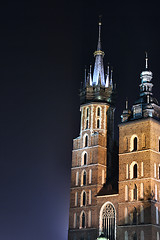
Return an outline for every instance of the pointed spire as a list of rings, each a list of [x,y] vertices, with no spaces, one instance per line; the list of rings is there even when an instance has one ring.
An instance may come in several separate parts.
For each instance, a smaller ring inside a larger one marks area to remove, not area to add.
[[[107,69],[106,82],[105,86],[106,88],[109,87],[109,65],[108,63]]]
[[[101,81],[102,86],[105,86],[105,81],[104,70],[103,61],[104,53],[101,49],[101,24],[102,26],[101,21],[101,17],[100,15],[99,22],[99,31],[98,42],[97,49],[94,53],[95,59],[94,71],[93,76],[93,85],[97,85],[99,80],[99,75],[100,73]]]
[[[113,86],[113,82],[112,77],[113,73],[113,69],[111,69],[110,82],[110,86],[114,87]]]
[[[92,85],[92,65],[90,65],[89,80],[89,83],[91,87]]]
[[[101,20],[102,16],[100,14],[99,19],[99,35],[98,40],[97,51],[101,51],[101,24],[102,26]]]
[[[146,51],[145,54],[145,68],[148,69],[148,55]]]

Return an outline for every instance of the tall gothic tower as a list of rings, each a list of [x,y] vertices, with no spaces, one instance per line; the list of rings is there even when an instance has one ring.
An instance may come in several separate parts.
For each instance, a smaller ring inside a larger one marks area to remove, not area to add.
[[[101,21],[99,21],[99,33],[97,49],[94,53],[95,61],[93,75],[92,77],[91,65],[88,77],[85,70],[85,79],[80,91],[80,103],[81,119],[80,134],[77,138],[73,140],[72,165],[71,172],[70,206],[69,221],[69,240],[76,240],[80,239],[83,240],[96,239],[99,234],[99,208],[97,200],[97,194],[106,182],[106,178],[110,179],[112,171],[112,155],[114,143],[114,95],[112,79],[112,72],[108,67],[105,75],[103,60],[104,56],[101,46]]]

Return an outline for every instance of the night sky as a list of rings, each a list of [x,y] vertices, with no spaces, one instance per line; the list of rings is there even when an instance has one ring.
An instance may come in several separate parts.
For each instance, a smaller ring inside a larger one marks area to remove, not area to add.
[[[153,73],[154,95],[160,103],[160,19],[159,6],[151,1],[142,5],[129,1],[120,3],[108,1],[63,1],[25,1],[4,1],[0,8],[0,240],[67,240],[67,234],[69,214],[69,197],[72,139],[79,135],[80,116],[78,91],[84,76],[84,67],[94,63],[93,53],[96,49],[98,37],[98,16],[102,13],[102,44],[105,55],[104,61],[106,66],[108,61],[113,68],[113,81],[117,84],[116,125],[116,138],[118,139],[117,125],[120,121],[120,116],[125,105],[124,100],[128,97],[130,107],[138,97],[140,80],[139,76],[145,65],[143,52],[148,51],[150,69]]]

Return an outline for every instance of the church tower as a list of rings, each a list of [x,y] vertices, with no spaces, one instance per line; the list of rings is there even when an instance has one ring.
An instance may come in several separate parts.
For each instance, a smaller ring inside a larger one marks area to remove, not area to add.
[[[95,61],[93,72],[93,76],[91,66],[88,75],[85,69],[85,78],[80,90],[80,109],[81,113],[80,134],[78,137],[73,140],[72,162],[71,175],[70,201],[69,224],[68,240],[95,240],[99,235],[99,208],[97,200],[97,194],[106,182],[106,179],[111,177],[112,169],[112,155],[114,144],[114,94],[112,78],[112,69],[111,72],[108,65],[106,73],[105,75],[103,60],[105,54],[102,50],[101,43],[101,21],[99,21],[99,32],[97,49],[94,53]]]
[[[119,190],[118,213],[119,217],[117,231],[118,229],[118,239],[120,240],[124,239],[127,240],[131,239],[136,240],[159,240],[160,224],[159,226],[160,196],[160,120],[160,108],[158,105],[158,101],[153,97],[152,88],[153,87],[152,80],[152,73],[148,68],[148,58],[146,53],[145,65],[145,69],[141,74],[140,94],[139,98],[132,107],[131,112],[128,108],[128,102],[126,102],[126,108],[123,112],[122,116],[122,122],[119,126]]]

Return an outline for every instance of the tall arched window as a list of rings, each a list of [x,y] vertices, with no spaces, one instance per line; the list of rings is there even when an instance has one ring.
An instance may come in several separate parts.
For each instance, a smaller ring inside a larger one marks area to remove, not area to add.
[[[88,145],[88,135],[85,135],[84,140],[84,147],[87,147]]]
[[[87,152],[83,152],[82,154],[82,158],[81,163],[82,166],[87,164]]]
[[[133,195],[134,200],[137,200],[137,188],[136,184],[134,184]]]
[[[125,235],[124,239],[127,240],[128,240],[128,233],[129,232],[125,231]]]
[[[85,212],[81,212],[80,219],[80,228],[85,228],[86,226],[86,221]]]
[[[135,232],[133,235],[133,240],[137,240],[137,234]]]
[[[87,193],[83,192],[82,197],[82,205],[85,206],[86,204],[86,194]]]
[[[81,180],[81,184],[82,186],[86,185],[86,171],[84,171],[86,170],[82,171]]]
[[[135,137],[133,141],[133,151],[136,151],[137,149],[137,137]]]
[[[105,203],[102,207],[100,211],[100,232],[103,232],[106,238],[114,240],[116,239],[116,222],[115,209],[113,205],[109,202],[108,202],[106,203]]]
[[[89,108],[86,108],[86,130],[89,126]]]
[[[138,139],[137,134],[136,136],[135,134],[131,136],[130,143],[130,151],[137,151],[138,149]]]
[[[137,178],[138,176],[138,166],[137,162],[133,161],[130,166],[130,179]]]
[[[141,236],[140,240],[144,240],[144,231],[141,231]]]
[[[133,167],[133,178],[137,178],[137,165],[136,163]]]
[[[97,116],[100,116],[100,107],[98,107],[97,110]]]
[[[100,128],[100,119],[97,119],[97,128]]]
[[[98,128],[102,127],[100,126],[101,124],[100,119],[101,121],[101,109],[102,108],[98,107],[97,106],[96,115],[97,128]]]
[[[133,224],[137,224],[137,211],[136,207],[134,207],[133,214]]]

